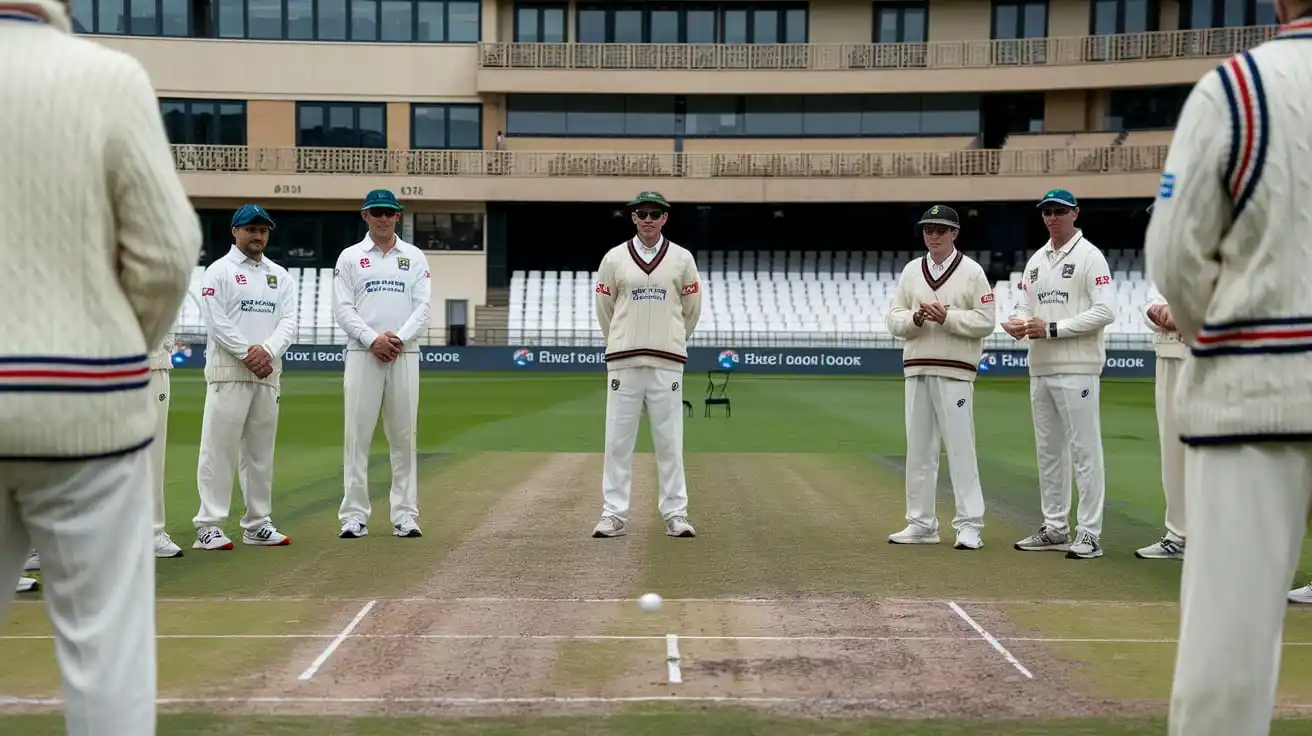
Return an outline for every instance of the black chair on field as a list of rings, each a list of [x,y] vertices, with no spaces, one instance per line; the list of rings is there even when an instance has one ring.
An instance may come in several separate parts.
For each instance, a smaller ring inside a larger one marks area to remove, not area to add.
[[[730,376],[730,371],[724,370],[709,370],[708,375],[708,386],[705,401],[705,416],[709,418],[712,406],[723,405],[726,410],[726,418],[731,417],[731,403],[726,394],[727,386]]]
[[[685,399],[682,402],[685,413],[687,417],[691,417],[693,412],[693,407],[690,401]]]

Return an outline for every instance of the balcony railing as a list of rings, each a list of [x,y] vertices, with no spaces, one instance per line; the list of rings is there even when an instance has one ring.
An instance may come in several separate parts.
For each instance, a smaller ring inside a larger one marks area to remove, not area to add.
[[[340,148],[280,148],[174,145],[175,167],[182,172],[228,172],[309,174],[397,175],[430,177],[701,178],[896,178],[944,176],[1035,176],[1059,174],[1158,173],[1164,168],[1167,145],[1045,149],[971,149],[939,151],[744,153],[667,153],[415,150]]]
[[[758,348],[809,347],[816,348],[902,348],[905,343],[884,332],[778,331],[759,329],[701,329],[695,332],[689,344],[696,347],[721,348],[725,347]],[[466,344],[482,346],[533,347],[605,347],[599,330],[544,329],[536,328],[473,328],[466,331]],[[1151,336],[1147,333],[1129,332],[1106,332],[1104,338],[1105,348],[1113,350],[1152,350]],[[345,345],[346,339],[341,332],[330,327],[301,327],[295,339],[296,344]],[[1028,350],[1028,342],[1016,340],[999,331],[984,340],[985,350]],[[174,331],[175,338],[184,342],[203,343],[207,337],[203,324],[178,323]],[[419,338],[420,344],[432,346],[450,345],[445,328],[431,328]]]
[[[1025,66],[1066,66],[1100,63],[1227,57],[1273,38],[1279,26],[1254,26],[1088,36],[995,40],[941,41],[922,43],[812,44],[645,44],[623,43],[481,43],[480,69],[508,69],[675,70],[846,71],[868,69],[950,69]]]

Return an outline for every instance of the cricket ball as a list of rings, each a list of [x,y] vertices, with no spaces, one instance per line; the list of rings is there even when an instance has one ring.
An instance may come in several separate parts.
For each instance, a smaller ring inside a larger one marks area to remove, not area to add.
[[[661,608],[662,602],[661,596],[655,593],[648,593],[641,596],[639,600],[639,608],[645,612],[653,612],[657,611]]]

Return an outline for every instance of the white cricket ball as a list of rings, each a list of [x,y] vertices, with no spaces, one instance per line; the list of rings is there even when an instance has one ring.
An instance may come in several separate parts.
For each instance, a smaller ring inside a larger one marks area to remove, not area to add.
[[[639,606],[642,611],[649,612],[653,612],[657,611],[661,608],[662,602],[661,596],[655,593],[648,593],[641,596],[639,600]]]

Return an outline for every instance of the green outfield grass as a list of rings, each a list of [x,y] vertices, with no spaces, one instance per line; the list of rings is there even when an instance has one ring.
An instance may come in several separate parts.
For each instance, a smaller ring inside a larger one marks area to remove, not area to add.
[[[735,376],[730,385],[734,417],[702,417],[703,376],[689,374],[685,391],[696,410],[684,427],[694,540],[666,538],[655,512],[655,463],[645,425],[635,459],[634,534],[614,541],[589,538],[599,513],[605,393],[599,376],[425,374],[420,411],[422,540],[400,540],[387,533],[387,447],[379,427],[371,464],[372,536],[358,541],[335,538],[341,489],[341,376],[300,372],[285,375],[276,461],[274,520],[294,542],[287,548],[192,552],[196,462],[204,387],[199,371],[175,371],[167,462],[168,528],[187,556],[158,562],[160,696],[166,699],[160,734],[355,734],[664,733],[1135,734],[1160,733],[1176,648],[1179,563],[1135,560],[1133,550],[1160,537],[1163,511],[1151,381],[1105,381],[1102,397],[1108,487],[1102,559],[1087,562],[1011,549],[1040,522],[1026,380],[984,377],[976,385],[978,450],[988,510],[982,551],[952,550],[950,494],[939,495],[944,545],[898,548],[885,539],[904,525],[900,462],[905,449],[901,379]],[[0,625],[0,697],[58,698],[59,683],[45,614],[34,597],[21,597]],[[1272,733],[1312,733],[1312,651],[1312,611],[1290,609],[1280,699],[1288,714]],[[0,718],[0,734],[62,733],[58,711],[29,704],[23,713]],[[310,678],[301,679],[317,656],[366,607],[351,635]],[[666,634],[677,634],[683,683],[667,683]],[[668,599],[661,612],[641,614],[631,599],[652,590]],[[962,614],[993,634],[1018,662],[1016,667],[981,639]],[[1292,584],[1312,575],[1311,544]],[[228,534],[239,534],[240,492]]]

